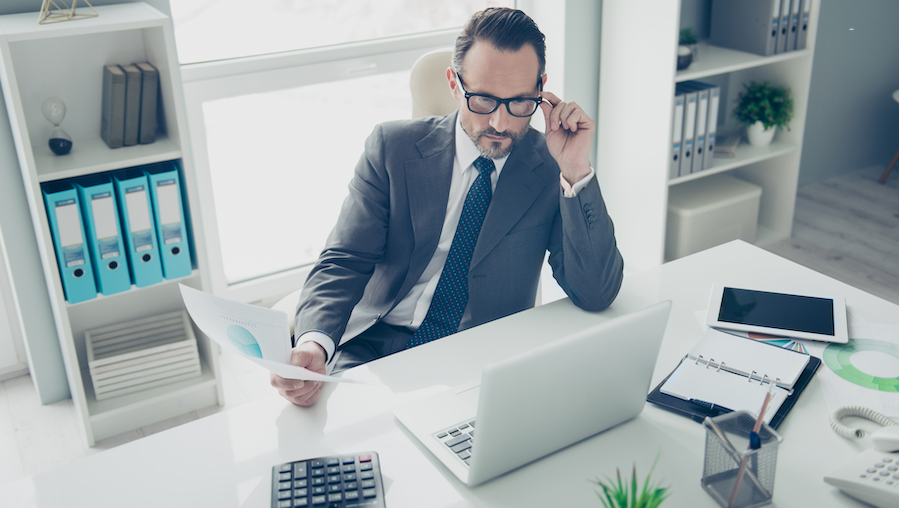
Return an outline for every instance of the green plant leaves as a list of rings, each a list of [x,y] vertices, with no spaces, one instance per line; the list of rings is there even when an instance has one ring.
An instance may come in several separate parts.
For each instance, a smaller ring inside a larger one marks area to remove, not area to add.
[[[620,469],[616,468],[616,482],[606,476],[605,480],[596,479],[591,482],[595,484],[603,490],[595,492],[605,508],[658,508],[670,495],[670,487],[661,487],[661,483],[651,483],[651,477],[659,458],[658,454],[641,488],[638,483],[636,466],[634,462],[630,481],[622,479]]]
[[[750,125],[760,120],[766,129],[776,126],[782,129],[789,129],[789,123],[793,116],[794,103],[789,87],[771,85],[770,81],[759,82],[753,81],[744,85],[744,90],[740,93],[735,101],[737,105],[733,112],[736,119],[743,124]]]

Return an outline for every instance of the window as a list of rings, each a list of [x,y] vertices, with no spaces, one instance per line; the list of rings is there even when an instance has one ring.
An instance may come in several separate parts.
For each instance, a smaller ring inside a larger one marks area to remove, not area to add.
[[[336,220],[364,140],[378,122],[411,117],[409,71],[417,58],[429,50],[452,46],[462,24],[474,12],[490,5],[513,5],[514,1],[464,0],[304,0],[170,0],[191,132],[192,158],[197,170],[204,237],[213,293],[242,301],[256,301],[299,289]]]

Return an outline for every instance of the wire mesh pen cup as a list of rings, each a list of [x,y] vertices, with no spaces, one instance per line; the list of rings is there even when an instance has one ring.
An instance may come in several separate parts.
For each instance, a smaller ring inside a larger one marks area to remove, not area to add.
[[[784,438],[763,422],[759,431],[761,447],[754,450],[749,449],[749,436],[757,417],[748,411],[736,411],[712,418],[705,418],[704,425],[706,432],[704,466],[701,482],[702,486],[721,507],[728,507],[740,474],[741,464],[745,461],[744,469],[732,508],[752,508],[766,505],[772,502],[778,446]]]

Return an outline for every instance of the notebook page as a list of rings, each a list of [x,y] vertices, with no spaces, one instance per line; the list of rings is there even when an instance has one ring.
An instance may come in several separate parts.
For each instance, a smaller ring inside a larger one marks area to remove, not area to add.
[[[686,400],[695,399],[716,404],[735,411],[746,410],[756,415],[761,408],[770,386],[768,382],[762,384],[758,381],[749,381],[746,377],[708,367],[685,358],[661,388],[660,392]],[[764,417],[764,422],[769,423],[788,396],[789,391],[776,386]]]
[[[716,369],[720,362],[724,362],[723,368],[747,377],[754,372],[753,377],[759,379],[766,375],[771,379],[780,379],[777,384],[790,390],[801,375],[809,360],[808,355],[758,342],[747,338],[735,336],[709,327],[703,338],[688,352],[688,357],[695,360],[701,355],[701,362],[711,362]]]

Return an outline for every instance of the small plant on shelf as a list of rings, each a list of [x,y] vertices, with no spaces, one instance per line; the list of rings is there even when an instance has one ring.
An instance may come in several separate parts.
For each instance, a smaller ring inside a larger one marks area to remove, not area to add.
[[[680,30],[679,35],[679,45],[690,46],[697,44],[698,40],[696,33],[692,27],[687,27]]]
[[[744,85],[744,91],[740,93],[735,101],[737,105],[733,112],[736,119],[741,123],[750,126],[756,122],[761,122],[766,130],[775,127],[789,130],[789,122],[793,119],[794,103],[789,87],[772,85],[770,81],[759,82],[753,81]]]
[[[591,481],[603,490],[595,492],[605,508],[658,508],[670,495],[669,487],[662,487],[660,483],[651,483],[651,476],[658,461],[658,454],[641,487],[638,486],[636,464],[634,464],[630,480],[622,479],[620,469],[616,468],[617,482],[608,477],[604,480],[596,479]]]

